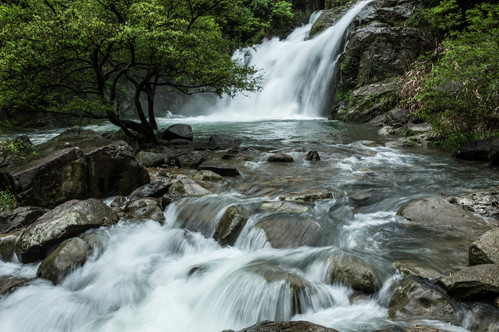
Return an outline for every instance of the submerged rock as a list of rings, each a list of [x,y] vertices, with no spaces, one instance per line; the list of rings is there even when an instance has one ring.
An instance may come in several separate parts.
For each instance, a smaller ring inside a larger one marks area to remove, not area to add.
[[[305,321],[276,322],[268,321],[262,321],[252,326],[238,331],[239,332],[306,332],[338,332],[337,330],[330,328],[325,327],[320,325]],[[226,330],[223,332],[235,332],[230,330]]]
[[[293,157],[287,154],[283,153],[278,153],[268,157],[267,161],[273,163],[287,163],[294,162],[294,161]]]
[[[256,225],[256,227],[262,229],[265,233],[268,241],[273,248],[294,248],[306,245],[313,245],[313,241],[320,230],[320,225],[311,218],[293,214],[274,214],[262,218]]]
[[[79,238],[73,238],[63,242],[46,258],[42,262],[37,271],[37,276],[51,281],[55,284],[59,284],[64,278],[68,274],[77,267],[82,266],[86,261],[91,252],[91,248],[87,242]]]
[[[450,295],[457,299],[464,300],[469,300],[492,301],[499,296],[499,265],[493,264],[484,264],[482,265],[475,265],[456,272],[454,272],[442,279],[438,281],[447,291]]]
[[[244,227],[248,219],[248,215],[242,206],[233,205],[228,208],[223,215],[217,225],[213,238],[223,246],[232,246],[236,242],[237,238]]]
[[[361,291],[365,293],[373,293],[375,289],[375,280],[374,271],[371,266],[362,260],[354,256],[348,255],[334,257],[331,261],[332,268],[330,278],[332,283],[339,283],[349,285],[355,290]]]
[[[388,305],[388,315],[390,319],[399,320],[409,320],[422,319],[439,320],[450,323],[456,324],[458,319],[458,310],[454,306],[450,299],[442,292],[427,284],[420,282],[413,278],[406,278],[396,289]]]
[[[4,211],[0,212],[0,233],[6,233],[15,232],[20,230],[30,225],[35,222],[38,218],[50,210],[38,207],[30,206],[23,206],[10,211]]]
[[[222,192],[223,186],[217,183],[211,182],[201,181],[197,181],[191,178],[182,178],[177,181],[170,186],[169,191],[169,195],[175,197],[175,196],[182,197],[186,196],[191,197],[197,197],[214,194],[218,194]]]
[[[115,224],[118,220],[116,213],[104,203],[96,199],[91,199],[83,201],[73,200],[60,205],[41,217],[23,232],[16,246],[16,253],[19,259],[24,263],[32,262],[44,258],[47,252],[52,246],[56,245],[64,240],[78,235],[88,229]]]
[[[301,213],[306,212],[310,209],[308,206],[288,201],[268,201],[261,203],[260,208],[265,211],[271,212],[288,213]]]
[[[278,196],[281,201],[296,201],[311,202],[324,199],[328,199],[333,197],[332,193],[326,190],[318,189],[313,189],[299,192],[294,192]]]

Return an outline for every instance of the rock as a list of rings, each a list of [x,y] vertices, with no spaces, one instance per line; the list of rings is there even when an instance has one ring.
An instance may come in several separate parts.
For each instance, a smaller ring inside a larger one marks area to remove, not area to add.
[[[186,140],[191,141],[193,140],[193,136],[192,127],[188,125],[182,124],[174,124],[165,129],[161,134],[160,138],[169,141],[176,139],[182,139]]]
[[[21,135],[12,140],[7,140],[7,145],[9,146],[4,147],[0,146],[0,168],[9,166],[13,164],[17,164],[22,163],[24,159],[28,157],[35,149],[35,147],[28,137],[24,135]],[[15,151],[13,151],[7,147],[12,146]]]
[[[310,322],[304,321],[275,322],[269,321],[262,321],[252,326],[238,331],[239,332],[306,332],[338,332],[337,330],[319,325]]]
[[[489,149],[489,152],[488,159],[491,163],[492,166],[498,166],[499,164],[499,141],[497,138],[491,145]]]
[[[5,262],[10,262],[12,259],[13,255],[15,251],[15,247],[17,242],[17,238],[18,236],[14,234],[0,234],[0,260],[4,261]]]
[[[171,177],[159,176],[148,184],[142,186],[136,189],[129,195],[129,199],[132,200],[139,198],[150,197],[160,197],[166,194],[174,181]]]
[[[200,170],[193,175],[193,179],[201,181],[206,181],[217,182],[226,181],[223,177],[216,173],[212,171],[208,170]]]
[[[489,139],[474,141],[470,141],[465,143],[457,150],[453,156],[458,159],[461,159],[475,161],[489,161],[489,155],[492,146],[493,147],[492,156],[490,157],[494,158],[495,153],[496,149],[499,145],[499,138],[489,138]]]
[[[201,181],[197,181],[191,178],[182,178],[177,181],[170,186],[169,191],[169,195],[172,196],[182,197],[186,196],[193,197],[197,197],[214,194],[218,194],[222,192],[223,187],[217,183]]]
[[[301,213],[309,211],[309,207],[301,204],[293,203],[295,202],[283,201],[268,201],[261,203],[260,208],[265,211],[269,212],[290,213]]]
[[[482,235],[482,236],[471,244],[469,248],[469,265],[492,264],[499,264],[499,227],[497,227]]]
[[[202,170],[208,170],[213,172],[221,176],[226,177],[236,177],[240,175],[240,173],[236,168],[226,165],[218,165],[218,164],[211,162],[213,163],[204,163],[197,169]]]
[[[484,264],[482,265],[475,265],[450,274],[443,279],[439,280],[439,284],[446,289],[449,294],[455,298],[461,300],[466,300],[493,301],[499,294],[499,265],[493,264]]]
[[[124,219],[132,221],[145,220],[153,220],[158,222],[162,224],[165,222],[165,217],[163,213],[163,210],[158,200],[148,197],[144,197],[129,201],[126,205],[123,211],[123,214],[120,219]]]
[[[274,214],[261,218],[256,225],[256,227],[262,229],[265,233],[268,241],[273,248],[295,248],[307,245],[312,245],[314,239],[320,231],[320,225],[311,218],[293,214]]]
[[[235,138],[227,135],[213,135],[209,137],[208,145],[211,147],[215,149],[222,149],[240,145],[241,144],[241,140],[239,138]]]
[[[167,163],[172,166],[176,166],[182,168],[196,168],[200,165],[206,160],[206,156],[202,153],[194,152],[189,153],[168,158]]]
[[[352,287],[352,289],[366,293],[373,293],[375,289],[375,279],[374,272],[370,265],[369,265],[362,260],[354,256],[348,255],[342,255],[333,258],[331,261],[332,266],[330,279],[332,284],[339,283],[348,285]]]
[[[10,276],[2,276],[4,277],[0,277],[0,296],[3,296],[11,294],[19,288],[27,285],[34,279],[29,279]]]
[[[430,285],[419,282],[413,278],[405,278],[395,291],[388,305],[388,315],[390,319],[399,320],[413,320],[420,319],[439,320],[454,324],[458,323],[458,312],[449,299],[440,291]]]
[[[321,159],[317,151],[309,151],[305,157],[305,160],[312,161],[320,161]]]
[[[49,211],[48,209],[44,209],[39,207],[27,206],[23,206],[10,211],[4,211],[0,212],[0,233],[6,233],[15,232],[20,230],[30,225],[38,219],[42,215]]]
[[[76,268],[83,265],[86,261],[91,252],[91,248],[87,242],[79,238],[72,238],[61,243],[47,258],[45,258],[37,270],[37,276],[51,281],[55,284],[59,284],[63,279],[66,276]]]
[[[499,190],[495,190],[475,192],[467,194],[460,196],[450,198],[449,202],[460,206],[469,211],[474,212],[487,217],[499,217]]]
[[[121,194],[125,195],[130,193],[133,189],[150,181],[147,170],[136,160],[132,149],[125,141],[114,141],[103,138],[93,131],[77,128],[66,131],[60,135],[36,147],[36,153],[31,161],[20,166],[13,166],[2,171],[0,175],[1,182],[11,187],[22,205],[32,205],[50,208],[72,199],[82,199],[92,197],[98,198]]]
[[[294,161],[293,157],[287,154],[283,153],[278,153],[271,156],[267,159],[268,162],[277,163],[285,163],[294,162]]]
[[[394,268],[398,270],[402,273],[407,274],[418,277],[429,279],[439,277],[441,273],[426,265],[420,262],[404,260],[400,260],[393,263]]]
[[[312,189],[310,190],[298,192],[294,192],[279,196],[279,199],[283,201],[297,201],[310,202],[319,200],[324,199],[328,199],[333,197],[332,193],[326,190],[318,189],[316,190]]]
[[[165,160],[165,156],[161,154],[157,153],[144,151],[141,151],[135,155],[136,158],[140,163],[146,167],[153,167],[160,166]]]
[[[191,144],[191,140],[185,139],[180,139],[176,138],[178,139],[174,139],[167,141],[167,143],[168,145],[175,146],[189,145]]]
[[[237,238],[244,227],[248,219],[248,215],[242,206],[234,205],[228,208],[224,213],[217,225],[213,238],[223,246],[232,246],[236,242]]]
[[[26,263],[32,262],[44,258],[47,252],[51,247],[60,243],[64,240],[78,235],[86,230],[102,226],[109,226],[115,224],[118,220],[116,213],[104,203],[96,199],[90,199],[83,201],[73,200],[60,205],[41,217],[24,231],[21,235],[16,246],[16,253],[21,262]]]
[[[435,141],[437,135],[433,133],[424,133],[407,137],[403,137],[391,142],[386,143],[386,146],[389,147],[398,149],[403,148],[428,147],[429,143]]]
[[[409,326],[405,327],[403,331],[406,332],[449,332],[449,330],[444,330],[442,329],[429,326],[421,325],[415,325],[413,326]]]
[[[352,192],[348,193],[348,198],[353,201],[358,202],[363,202],[368,200],[372,195],[369,191],[354,191],[356,192]]]
[[[458,206],[449,203],[446,199],[438,197],[430,197],[412,201],[398,210],[397,215],[401,216],[408,220],[412,223],[421,225],[430,230],[451,235],[472,241],[481,235],[491,227],[486,220],[465,210]]]

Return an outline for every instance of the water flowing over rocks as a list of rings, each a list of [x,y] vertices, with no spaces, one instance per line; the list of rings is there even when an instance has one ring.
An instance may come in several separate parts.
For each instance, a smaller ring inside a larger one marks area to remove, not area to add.
[[[217,225],[213,238],[223,246],[232,246],[235,242],[241,231],[244,227],[248,219],[248,214],[242,206],[233,205],[228,208],[223,215]]]
[[[499,296],[499,265],[495,264],[484,264],[480,265],[474,265],[459,271],[453,272],[438,282],[446,289],[449,294],[455,298],[463,300],[471,300],[492,301]]]
[[[306,212],[310,209],[308,206],[288,201],[269,201],[261,203],[260,208],[265,211],[269,212],[290,213],[301,213]]]
[[[85,201],[72,200],[60,205],[41,217],[23,232],[16,246],[16,253],[19,259],[25,263],[32,262],[44,258],[47,252],[52,246],[56,245],[66,239],[76,236],[89,229],[104,226],[110,226],[116,223],[118,220],[116,213],[109,207],[100,201],[95,199],[90,199]]]
[[[429,319],[439,320],[455,324],[458,322],[458,308],[454,306],[449,297],[439,290],[414,278],[409,277],[403,280],[394,293],[390,300],[388,307],[388,314],[391,319],[398,320]]]
[[[8,233],[18,231],[30,225],[49,210],[44,208],[29,206],[23,206],[10,211],[4,211],[0,212],[0,233]]]
[[[130,146],[125,141],[114,141],[105,139],[93,131],[74,128],[66,131],[60,135],[36,147],[34,160],[18,167],[14,166],[1,171],[0,176],[3,182],[8,184],[15,192],[21,204],[52,208],[71,199],[100,198],[115,194],[129,194],[133,189],[150,181],[147,171],[143,166],[138,163]]]
[[[283,201],[294,201],[311,202],[324,199],[328,199],[333,197],[332,193],[326,190],[318,189],[311,189],[307,190],[280,195],[279,199]]]
[[[319,325],[309,322],[304,321],[282,322],[263,321],[259,323],[247,328],[237,331],[238,332],[305,332],[303,331],[312,332],[338,332],[337,330]],[[232,330],[226,330],[223,332],[235,332]]]
[[[0,298],[3,296],[8,295],[14,292],[21,287],[28,285],[32,282],[33,279],[29,279],[9,276],[2,276],[4,277],[0,277]]]
[[[497,227],[485,233],[479,238],[470,244],[469,251],[469,265],[492,264],[499,264],[499,227]]]
[[[197,197],[214,194],[222,192],[223,186],[217,183],[205,181],[198,181],[188,177],[180,179],[171,185],[169,189],[169,195],[175,197]]]
[[[39,267],[37,272],[37,276],[52,281],[54,285],[60,283],[64,278],[67,275],[74,269],[84,264],[91,252],[91,248],[87,242],[79,238],[72,238],[63,242],[46,258],[43,261]]]

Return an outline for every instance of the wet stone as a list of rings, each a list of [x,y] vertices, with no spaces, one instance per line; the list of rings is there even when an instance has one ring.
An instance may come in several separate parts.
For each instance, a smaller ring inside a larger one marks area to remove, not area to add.
[[[294,162],[294,161],[293,157],[287,154],[283,153],[279,153],[271,156],[267,159],[268,162],[275,163],[287,163]]]

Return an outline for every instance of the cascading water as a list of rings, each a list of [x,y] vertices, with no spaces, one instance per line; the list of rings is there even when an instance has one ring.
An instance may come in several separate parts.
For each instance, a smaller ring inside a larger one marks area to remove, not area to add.
[[[317,15],[312,17],[309,24],[297,29],[286,39],[281,41],[277,38],[266,41],[259,45],[236,52],[234,57],[242,63],[252,66],[260,70],[263,75],[262,91],[248,96],[241,95],[232,100],[226,99],[217,105],[210,117],[227,121],[245,121],[252,120],[275,119],[317,118],[326,116],[328,101],[332,96],[332,89],[331,85],[337,59],[343,48],[346,31],[354,18],[371,0],[357,2],[334,26],[312,39],[308,39],[312,24]]]
[[[413,199],[440,193],[452,195],[471,189],[499,185],[499,174],[490,168],[463,164],[434,152],[414,153],[388,148],[373,129],[322,120],[296,120],[241,122],[241,119],[316,117],[320,115],[321,102],[328,94],[325,83],[331,74],[335,53],[346,28],[356,14],[368,1],[361,1],[334,27],[312,40],[305,40],[309,27],[300,28],[286,41],[269,41],[251,50],[251,63],[268,71],[262,92],[251,99],[243,97],[230,101],[219,111],[220,123],[184,118],[182,122],[189,121],[199,142],[214,133],[230,135],[243,141],[238,168],[243,175],[221,185],[227,189],[222,194],[185,198],[169,205],[164,212],[166,221],[163,226],[151,220],[140,223],[123,220],[116,226],[88,231],[84,236],[92,238],[94,250],[83,267],[75,269],[58,286],[38,277],[11,294],[0,297],[0,331],[11,332],[87,332],[181,331],[186,332],[219,332],[225,329],[240,329],[264,320],[307,320],[343,331],[403,330],[405,323],[389,321],[386,307],[400,277],[391,264],[396,260],[410,260],[423,263],[441,273],[467,263],[467,248],[456,247],[456,239],[410,225],[395,213],[403,204]],[[374,269],[376,290],[373,294],[360,296],[349,285],[331,281],[332,267],[338,259],[346,256],[361,259]],[[212,238],[222,214],[232,205],[243,206],[249,217],[233,247],[223,247]],[[333,193],[333,198],[287,206],[295,212],[264,210],[263,204],[279,203],[279,195],[318,187]],[[39,264],[4,263],[0,261],[0,276],[34,279]],[[276,235],[285,245],[274,249],[261,225],[262,221],[269,224],[297,226],[284,228]],[[275,151],[286,151],[296,159],[294,163],[283,165],[267,164],[266,159]],[[304,151],[318,150],[321,162],[312,163],[303,159]],[[423,322],[452,332],[466,329],[441,322]],[[293,236],[298,241],[308,240],[307,245],[296,245],[286,239]],[[468,314],[464,323],[472,325],[475,316]],[[175,123],[175,119],[162,119],[164,125]],[[316,232],[307,238],[309,230]]]

